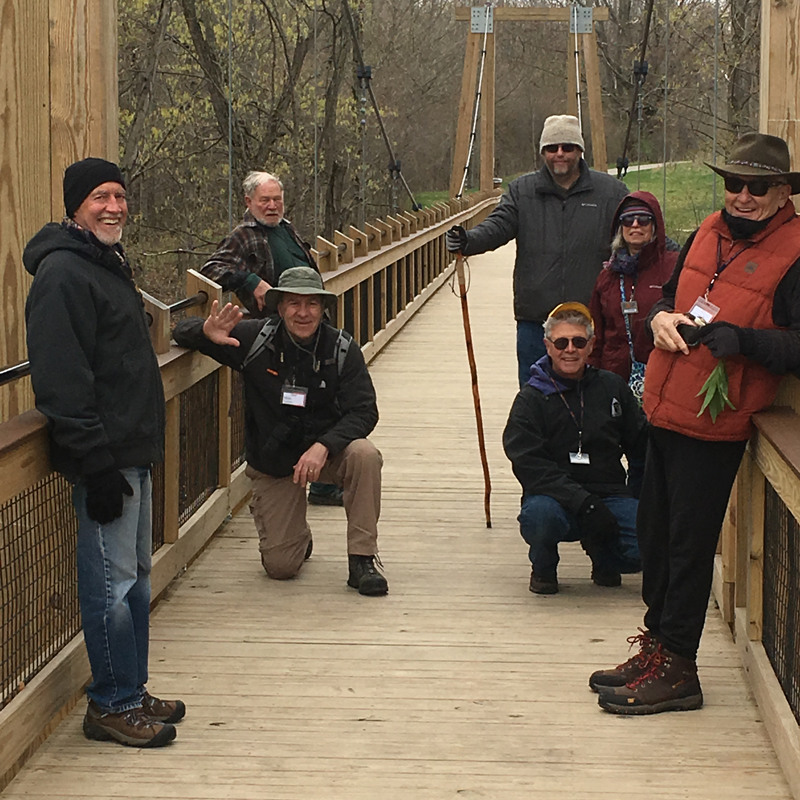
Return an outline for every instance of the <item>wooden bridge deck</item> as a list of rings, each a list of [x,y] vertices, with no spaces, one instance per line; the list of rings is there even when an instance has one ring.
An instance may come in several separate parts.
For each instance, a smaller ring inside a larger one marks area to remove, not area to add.
[[[636,798],[692,799],[791,798],[747,686],[729,633],[716,612],[711,612],[699,659],[707,706],[702,711],[637,719],[605,715],[585,683],[592,669],[622,661],[626,639],[642,621],[638,579],[626,577],[621,589],[600,589],[590,582],[588,561],[577,545],[564,547],[560,575],[564,591],[551,598],[528,593],[529,565],[517,528],[518,489],[500,447],[500,435],[516,386],[510,291],[512,247],[472,260],[471,308],[494,488],[492,531],[484,526],[480,472],[458,301],[445,287],[372,365],[382,417],[374,438],[385,457],[385,491],[380,543],[391,591],[387,598],[365,599],[345,587],[344,515],[342,509],[311,509],[315,553],[297,580],[283,584],[266,579],[259,566],[252,523],[246,511],[228,524],[153,613],[150,685],[155,694],[184,697],[189,710],[173,746],[153,752],[85,741],[80,731],[82,704],[61,725],[4,792],[2,798],[171,798],[409,800],[474,798],[566,800]]]

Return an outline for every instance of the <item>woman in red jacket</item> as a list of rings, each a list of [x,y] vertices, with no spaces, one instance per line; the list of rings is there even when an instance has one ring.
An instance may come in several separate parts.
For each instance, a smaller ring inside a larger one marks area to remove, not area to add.
[[[627,379],[640,402],[644,376],[644,367],[653,348],[652,339],[645,329],[645,320],[652,307],[661,297],[661,287],[671,276],[679,253],[669,249],[660,206],[655,196],[648,192],[640,191],[632,193],[622,200],[614,216],[612,224],[612,255],[597,278],[590,304],[595,326],[595,346],[588,362],[594,366],[614,372]]]

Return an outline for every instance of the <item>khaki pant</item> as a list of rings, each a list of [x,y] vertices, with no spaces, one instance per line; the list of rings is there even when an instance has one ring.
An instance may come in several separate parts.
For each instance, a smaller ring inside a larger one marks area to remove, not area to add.
[[[258,471],[248,465],[245,472],[252,482],[252,499],[250,507],[259,537],[262,563],[269,577],[281,580],[294,577],[301,568],[312,535],[306,519],[306,490],[293,482],[292,477],[275,478]],[[343,498],[347,521],[348,555],[377,555],[377,524],[380,512],[382,455],[368,439],[359,439],[352,442],[336,457],[328,461],[317,478],[320,482],[333,483],[343,488]]]

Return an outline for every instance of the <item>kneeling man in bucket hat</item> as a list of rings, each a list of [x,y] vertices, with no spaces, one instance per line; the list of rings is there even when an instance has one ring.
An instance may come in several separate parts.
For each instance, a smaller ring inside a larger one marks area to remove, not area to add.
[[[262,563],[269,577],[281,580],[295,577],[312,551],[312,534],[306,519],[306,483],[321,479],[343,487],[347,526],[349,565],[348,585],[364,595],[385,595],[389,589],[385,577],[376,569],[377,525],[380,509],[382,456],[367,438],[379,420],[375,391],[360,349],[350,335],[331,326],[324,318],[324,311],[335,307],[336,295],[324,289],[321,276],[312,268],[299,266],[282,272],[279,282],[265,294],[265,308],[271,316],[266,320],[243,320],[239,308],[229,304],[220,310],[215,301],[208,319],[190,318],[177,325],[173,336],[179,345],[197,350],[244,374],[246,413],[245,426],[247,473],[253,483],[252,511],[259,537]]]

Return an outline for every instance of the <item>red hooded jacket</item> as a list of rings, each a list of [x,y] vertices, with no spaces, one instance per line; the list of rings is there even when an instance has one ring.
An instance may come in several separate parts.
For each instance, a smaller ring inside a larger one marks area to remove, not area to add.
[[[653,348],[652,339],[645,327],[645,320],[652,307],[662,296],[662,286],[671,276],[680,252],[667,250],[662,212],[655,196],[648,192],[638,191],[630,194],[622,200],[613,217],[611,235],[612,239],[620,225],[619,218],[623,208],[634,200],[649,206],[656,220],[656,237],[639,252],[637,275],[623,276],[626,300],[635,299],[639,310],[630,316],[631,330],[635,360],[646,363]],[[630,376],[631,360],[624,318],[621,307],[620,274],[605,266],[598,277],[593,292],[590,305],[595,327],[595,345],[588,361],[593,366],[615,372],[627,380]]]

